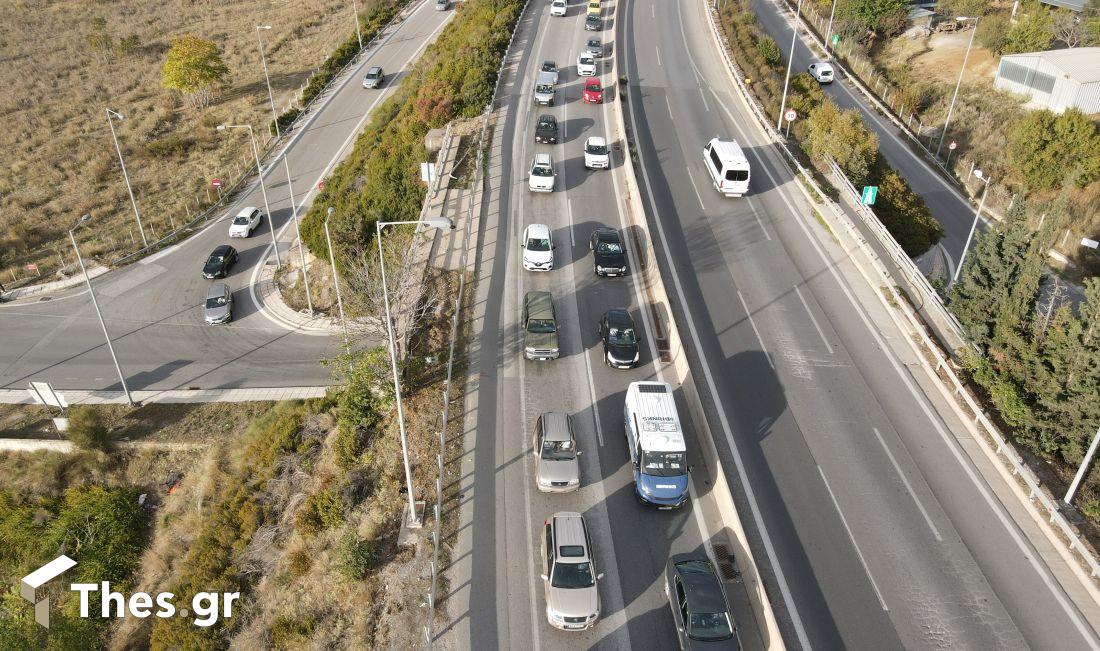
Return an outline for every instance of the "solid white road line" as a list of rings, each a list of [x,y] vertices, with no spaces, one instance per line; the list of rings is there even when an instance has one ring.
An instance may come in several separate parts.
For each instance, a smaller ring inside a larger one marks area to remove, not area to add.
[[[872,428],[876,437],[883,448],[910,495],[917,506],[937,541],[942,542],[943,539],[924,506],[917,496],[913,488],[884,440],[878,428]]]
[[[800,291],[799,287],[795,284],[794,289],[803,306],[811,320],[814,326],[830,354],[834,354],[834,351],[808,304]]]
[[[700,193],[697,186],[697,182],[694,173],[689,165],[687,168],[691,182],[691,186],[693,190],[696,195],[701,208],[705,214],[706,208],[704,202]]]
[[[737,293],[739,299],[744,309],[748,320],[757,338],[761,348],[765,355],[771,368],[774,370],[775,368],[772,358],[757,327],[745,300],[739,289]]]
[[[854,549],[865,572],[871,585],[874,590],[882,608],[885,612],[889,610],[877,585],[866,561],[860,550],[859,546],[846,519],[821,467],[817,466],[819,473],[826,488]]]
[[[662,66],[663,68],[663,65],[660,58],[659,49],[655,46],[654,51],[655,49],[656,58],[658,66]]]

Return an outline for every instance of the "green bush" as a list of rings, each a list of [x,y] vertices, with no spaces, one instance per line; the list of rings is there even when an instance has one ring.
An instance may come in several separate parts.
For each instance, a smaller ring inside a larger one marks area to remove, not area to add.
[[[310,495],[298,511],[295,518],[295,527],[303,536],[312,537],[329,528],[337,526],[343,523],[344,519],[343,509],[339,498],[329,490],[325,489]]]
[[[1004,42],[1003,53],[1008,54],[1043,51],[1049,48],[1055,39],[1055,29],[1052,16],[1048,8],[1037,3],[1027,3],[1019,14],[1015,24],[1009,29]]]
[[[1008,34],[1012,26],[1007,17],[997,15],[988,17],[979,22],[975,38],[981,46],[991,51],[996,57],[1004,53],[1007,44]]]
[[[803,145],[810,157],[822,164],[829,159],[835,160],[853,184],[859,187],[868,181],[870,171],[878,156],[878,137],[865,126],[857,110],[841,110],[833,101],[824,101],[810,114],[808,120],[808,136]]]
[[[194,144],[194,139],[181,136],[177,134],[172,134],[160,139],[151,141],[146,144],[146,150],[150,155],[158,157],[178,157],[187,154]]]
[[[110,440],[110,435],[99,411],[96,407],[89,405],[78,405],[70,408],[68,413],[69,425],[65,437],[80,449],[89,450],[103,450],[108,447]]]
[[[769,36],[765,35],[757,40],[755,44],[756,49],[766,64],[774,66],[780,63],[782,57],[780,49],[774,40]]]
[[[347,386],[340,395],[338,414],[338,430],[334,445],[335,460],[342,469],[354,467],[370,436],[371,430],[376,426],[387,403],[387,398],[378,391],[377,386],[381,383],[388,382],[388,378],[376,378],[373,370],[379,366],[374,362],[381,355],[387,355],[386,349],[378,348],[359,356],[351,362],[352,370],[347,379]]]
[[[341,575],[348,581],[357,581],[363,579],[374,566],[376,559],[374,542],[367,540],[361,539],[353,533],[347,533],[341,541],[338,553],[338,569]]]
[[[306,550],[302,549],[298,549],[290,553],[288,560],[288,564],[289,570],[293,577],[298,578],[308,573],[312,566],[312,555]]]
[[[910,257],[915,257],[925,252],[939,241],[943,234],[942,227],[931,215],[923,199],[913,191],[897,172],[885,165],[878,165],[875,172],[879,187],[874,213]]]
[[[1044,110],[1032,111],[1010,128],[1008,135],[1007,160],[1014,175],[1025,186],[1038,189],[1051,189],[1063,186],[1084,186],[1100,177],[1100,132],[1092,121],[1078,110],[1072,109],[1060,115]]]
[[[292,617],[282,614],[276,617],[270,628],[270,637],[272,645],[275,649],[295,649],[302,648],[304,644],[313,634],[315,625],[315,618]]]

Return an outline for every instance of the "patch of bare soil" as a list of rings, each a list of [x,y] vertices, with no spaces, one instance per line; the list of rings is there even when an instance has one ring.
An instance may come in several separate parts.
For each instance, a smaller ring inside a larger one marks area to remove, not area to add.
[[[944,84],[954,88],[972,32],[964,30],[952,33],[935,33],[928,37],[911,38],[901,37],[893,39],[876,58],[878,63],[890,66],[908,66],[914,78]],[[998,67],[998,60],[992,53],[975,43],[971,50],[964,75],[964,83],[987,81],[991,86]]]

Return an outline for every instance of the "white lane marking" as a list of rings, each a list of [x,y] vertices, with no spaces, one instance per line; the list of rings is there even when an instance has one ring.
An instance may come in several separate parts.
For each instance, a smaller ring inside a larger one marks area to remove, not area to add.
[[[654,51],[655,49],[656,58],[658,66],[662,66],[663,67],[660,56],[659,51],[659,49],[655,46]]]
[[[772,239],[765,226],[755,206],[755,201],[751,198],[746,197],[752,213],[767,241],[771,241]]]
[[[913,500],[916,504],[937,541],[942,542],[943,539],[928,513],[893,455],[880,432],[877,428],[872,428],[876,436]]]
[[[702,102],[706,111],[710,113],[709,105],[706,100],[704,91],[701,85],[698,89],[701,97]]]
[[[567,199],[566,204],[567,210],[566,210],[569,227],[570,243],[572,248],[576,245],[575,239],[573,214],[572,205],[572,201]]]
[[[666,104],[668,108],[668,112],[671,118],[673,114],[672,108],[667,94],[666,93],[665,98]]]
[[[1015,524],[991,494],[972,466],[965,459],[957,441],[949,435],[927,400],[918,390],[892,351],[881,337],[868,316],[856,300],[838,272],[834,263],[827,257],[807,223],[807,218],[799,213],[784,192],[779,192],[780,197],[796,217],[796,222],[804,232],[808,241],[843,292],[880,349],[884,351],[896,373],[964,471],[1024,556],[1081,635],[1095,648],[1100,648],[1094,638],[1094,634],[1051,577],[1049,569],[1042,564]],[[781,186],[768,168],[763,166],[759,154],[754,153],[769,178],[777,188]],[[722,105],[742,138],[748,139],[727,107]],[[780,159],[776,167],[786,168]]]
[[[794,289],[798,297],[811,320],[814,326],[830,354],[834,354],[834,351],[808,304],[797,285],[795,285]]]
[[[746,316],[757,338],[761,348],[765,355],[770,367],[774,370],[775,368],[772,358],[752,317],[752,315],[741,292],[738,289],[737,294],[740,301],[746,314]]]
[[[651,17],[655,18],[655,5],[651,5]]]
[[[591,401],[592,410],[599,447],[604,447],[604,439],[600,422],[597,398],[594,389],[594,382],[591,363],[589,357],[589,351],[585,350],[582,355],[584,359],[588,382],[589,393]]]
[[[695,177],[695,174],[691,170],[690,165],[687,169],[689,174],[689,178],[691,181],[691,186],[696,195],[699,202],[701,208],[705,213],[706,209],[701,194],[698,189],[697,184]]]
[[[716,404],[723,435],[733,458],[737,477],[744,491],[754,523],[759,533],[769,565],[774,573],[785,607],[790,617],[801,647],[809,651],[812,647],[799,613],[762,515],[753,487],[746,479],[746,470],[741,453],[734,440],[724,405],[717,387],[709,364],[704,362],[702,368],[707,387]],[[648,167],[644,162],[644,148],[638,147],[638,154],[645,184],[650,190],[648,200],[663,246],[661,251],[667,266],[671,271],[674,286],[681,305],[687,304],[681,280],[668,250],[669,239],[665,232],[652,193],[653,185],[648,173]],[[693,344],[697,352],[701,350],[700,337],[691,311],[687,309],[685,314]],[[638,124],[635,108],[637,102],[628,102],[632,124]],[[694,62],[689,53],[689,61],[694,68]],[[681,19],[681,34],[683,28]]]
[[[817,466],[819,473],[849,538],[851,543],[868,578],[884,611],[890,611],[887,606],[864,557],[860,550],[859,546],[846,519],[821,467]]]
[[[319,181],[324,178],[339,161],[348,145],[358,136],[361,128],[377,104],[392,93],[379,93],[369,106],[351,132],[307,192],[299,200],[299,214],[304,214]],[[258,312],[271,322],[283,328],[311,334],[310,330],[304,330],[297,325],[288,323],[271,313],[260,301],[256,292],[257,280],[264,267],[274,245],[268,243],[260,257],[261,263],[256,265],[249,280],[249,295]],[[449,17],[436,28],[400,67],[403,70],[432,42],[434,38],[450,21]],[[289,220],[276,234],[276,241],[280,238],[285,230],[293,225],[293,220]],[[332,333],[324,331],[316,334],[326,336]],[[277,159],[269,166],[268,171],[272,169]]]

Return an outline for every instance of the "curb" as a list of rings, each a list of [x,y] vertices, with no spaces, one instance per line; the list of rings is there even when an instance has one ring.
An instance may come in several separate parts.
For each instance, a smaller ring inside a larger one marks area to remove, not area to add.
[[[43,293],[69,288],[85,282],[83,274],[77,273],[65,279],[32,285],[11,290],[0,294],[0,301],[13,301]],[[95,278],[108,272],[111,268],[101,265],[97,265],[88,269],[88,278]]]

